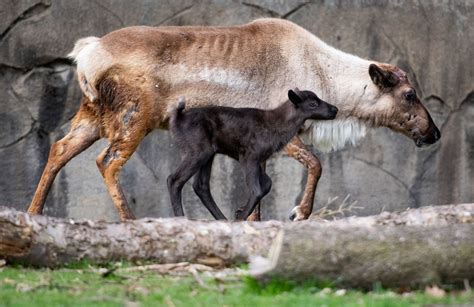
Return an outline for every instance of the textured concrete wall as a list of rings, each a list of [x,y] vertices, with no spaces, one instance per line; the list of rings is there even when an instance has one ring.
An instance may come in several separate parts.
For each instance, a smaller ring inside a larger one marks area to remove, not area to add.
[[[133,25],[226,25],[244,23],[259,17],[281,17],[296,22],[338,48],[363,57],[395,64],[405,69],[443,133],[442,141],[427,149],[417,149],[411,140],[383,128],[371,132],[359,147],[346,149],[336,153],[321,155],[324,171],[317,193],[316,207],[326,204],[328,198],[338,196],[340,202],[347,194],[362,207],[359,215],[419,206],[473,201],[474,151],[474,2],[469,0],[406,0],[377,0],[275,1],[256,0],[238,1],[200,1],[178,0],[173,1],[79,0],[0,0],[0,204],[25,210],[31,199],[47,158],[49,146],[66,133],[71,118],[78,108],[80,93],[76,80],[74,67],[65,57],[76,39],[90,35],[100,36],[117,28]],[[178,161],[169,134],[165,131],[156,131],[148,136],[123,170],[121,179],[127,196],[137,216],[165,217],[171,214],[165,179]],[[100,141],[69,164],[58,176],[48,198],[45,214],[60,216],[118,219],[95,164],[95,158],[106,142]],[[263,218],[286,219],[288,212],[300,198],[305,180],[305,170],[296,162],[283,154],[269,161],[268,170],[275,184],[263,203]],[[244,201],[245,195],[241,171],[234,161],[220,156],[214,165],[212,187],[215,198],[227,216]],[[190,216],[197,218],[211,218],[187,186],[184,193],[185,209]]]

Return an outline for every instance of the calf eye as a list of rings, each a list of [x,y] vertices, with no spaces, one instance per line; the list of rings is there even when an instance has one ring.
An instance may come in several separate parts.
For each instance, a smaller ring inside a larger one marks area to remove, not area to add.
[[[404,96],[406,100],[411,102],[415,100],[416,98],[416,93],[414,89],[412,89],[404,93]]]
[[[315,108],[319,105],[315,102],[312,102],[309,104],[311,108]]]

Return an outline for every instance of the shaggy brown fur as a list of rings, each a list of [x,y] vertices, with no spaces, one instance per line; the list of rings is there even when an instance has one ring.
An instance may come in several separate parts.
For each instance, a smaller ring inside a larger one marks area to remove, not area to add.
[[[181,96],[185,96],[189,106],[204,106],[211,102],[215,106],[249,107],[264,109],[276,108],[286,100],[286,89],[296,86],[312,90],[339,108],[338,118],[334,121],[335,127],[346,120],[359,120],[373,126],[382,125],[409,136],[419,145],[434,143],[439,137],[439,132],[418,98],[407,101],[407,92],[414,90],[401,70],[393,66],[364,60],[332,48],[304,29],[290,22],[276,19],[261,19],[245,25],[229,27],[131,27],[112,32],[101,38],[90,37],[79,40],[70,55],[77,61],[78,78],[85,97],[69,134],[52,146],[47,164],[28,212],[34,214],[41,214],[47,194],[57,173],[68,161],[102,137],[108,138],[109,144],[97,159],[97,164],[122,219],[133,218],[118,181],[120,170],[133,153],[145,135],[155,128],[167,128],[170,108]],[[293,210],[292,217],[297,220],[307,219],[312,210],[315,189],[321,173],[321,163],[296,136],[287,147],[287,152],[308,168],[308,178],[303,199]],[[399,82],[390,82],[397,78]]]

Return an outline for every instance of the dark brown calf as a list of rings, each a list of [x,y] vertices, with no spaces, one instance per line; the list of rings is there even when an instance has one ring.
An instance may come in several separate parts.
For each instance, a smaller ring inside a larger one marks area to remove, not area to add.
[[[216,219],[226,219],[211,196],[209,183],[213,159],[216,153],[224,154],[239,161],[244,170],[246,183],[249,195],[246,205],[238,209],[235,215],[236,220],[244,220],[251,214],[257,204],[271,189],[272,182],[261,165],[274,153],[282,149],[298,132],[307,119],[317,120],[334,119],[337,113],[337,108],[318,98],[313,92],[297,90],[288,92],[289,100],[277,108],[267,111],[251,108],[207,107],[193,108],[184,112],[185,104],[182,100],[171,116],[170,129],[176,143],[181,152],[182,160],[176,171],[168,177],[168,186],[174,213],[178,217],[184,215],[181,197],[181,191],[185,183],[197,172],[193,186],[194,190],[205,206]]]

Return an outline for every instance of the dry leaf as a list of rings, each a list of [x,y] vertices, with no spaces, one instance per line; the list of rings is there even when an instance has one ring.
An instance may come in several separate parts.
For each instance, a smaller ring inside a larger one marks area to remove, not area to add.
[[[335,293],[334,292],[335,296],[344,296],[346,294],[347,290],[345,289],[338,289]]]
[[[15,280],[8,278],[4,278],[3,281],[4,284],[14,285],[16,283]]]
[[[28,284],[22,283],[20,283],[16,285],[16,291],[19,292],[26,292],[31,291],[34,287]]]
[[[425,293],[428,295],[439,298],[442,297],[444,297],[446,294],[445,290],[442,289],[435,285],[435,286],[430,287],[426,287],[425,289]]]

